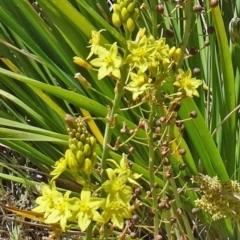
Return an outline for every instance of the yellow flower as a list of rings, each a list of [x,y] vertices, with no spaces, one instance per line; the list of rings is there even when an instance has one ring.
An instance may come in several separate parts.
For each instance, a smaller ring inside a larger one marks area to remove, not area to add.
[[[36,203],[40,206],[35,207],[32,211],[43,213],[44,213],[45,223],[48,223],[53,224],[59,222],[62,229],[64,232],[66,227],[67,221],[72,215],[72,211],[71,207],[72,207],[77,198],[69,198],[69,196],[71,192],[67,191],[64,195],[56,190],[55,183],[54,181],[51,186],[51,187],[48,185],[44,183],[41,184],[41,189],[40,191],[42,195],[36,199]]]
[[[116,41],[111,47],[109,51],[106,49],[101,49],[98,54],[99,57],[94,59],[90,62],[93,66],[98,67],[99,67],[98,72],[98,78],[99,80],[105,77],[106,76],[111,75],[118,79],[120,79],[121,78],[120,69],[119,69],[122,63],[122,59],[119,55],[118,57],[118,49]]]
[[[142,175],[135,173],[133,173],[130,169],[127,161],[128,161],[127,157],[124,153],[123,156],[120,162],[120,164],[119,164],[115,161],[112,159],[108,159],[108,162],[110,162],[114,164],[117,168],[115,169],[114,170],[115,173],[120,174],[124,172],[127,172],[128,177],[128,181],[133,184],[136,185],[141,186],[133,179],[137,179],[141,177]]]
[[[67,168],[67,161],[63,156],[60,160],[55,163],[54,170],[49,174],[54,177],[52,179],[51,181],[53,181],[60,176],[60,174],[66,170]]]
[[[69,196],[71,192],[69,191],[66,192],[63,197],[62,193],[56,191],[52,193],[52,198],[54,206],[52,210],[45,220],[45,223],[52,224],[59,222],[62,230],[65,231],[67,222],[68,219],[71,218],[72,214],[71,207],[76,198],[69,198]]]
[[[125,87],[126,90],[133,92],[133,97],[132,95],[133,100],[136,100],[138,96],[142,94],[151,86],[150,81],[151,83],[151,79],[149,79],[145,73],[139,71],[137,74],[132,72],[131,71],[130,76],[132,81],[126,86]]]
[[[176,81],[172,84],[174,85],[180,88],[178,89],[181,90],[183,89],[186,93],[187,96],[192,97],[193,95],[198,96],[200,96],[199,95],[196,89],[202,84],[202,82],[201,80],[197,80],[194,78],[192,78],[192,74],[190,69],[189,69],[185,72],[181,69],[179,69],[178,72],[179,73],[176,78]]]
[[[148,44],[148,40],[146,36],[144,34],[139,41],[140,42],[132,41],[127,41],[127,46],[130,53],[127,57],[125,61],[125,63],[128,63],[133,64],[133,67],[137,67],[138,68],[140,72],[144,72],[148,69],[149,63],[149,59],[155,55],[156,51],[156,49],[154,45],[152,44]]]
[[[91,50],[87,58],[88,60],[93,54],[97,54],[96,55],[100,52],[99,51],[102,47],[99,45],[100,39],[101,34],[99,34],[103,31],[106,31],[103,29],[99,31],[98,32],[94,30],[92,30],[92,37],[89,42],[91,45],[90,44]]]
[[[44,213],[44,218],[45,218],[50,214],[54,207],[54,205],[52,195],[58,192],[56,189],[55,184],[55,182],[53,182],[51,186],[48,185],[44,183],[41,184],[40,189],[40,193],[43,195],[36,199],[36,203],[39,205],[31,210],[33,211],[36,212]]]
[[[78,221],[78,225],[81,231],[85,231],[89,225],[92,221],[92,220],[98,222],[103,223],[104,221],[97,209],[101,207],[104,201],[103,199],[95,197],[91,197],[91,192],[87,189],[83,189],[81,192],[80,196],[80,200],[76,201],[73,206],[72,209],[75,213],[76,217]]]
[[[106,169],[106,170],[109,180],[105,181],[102,185],[103,189],[112,196],[125,203],[129,203],[132,197],[132,189],[131,187],[126,185],[126,184],[128,180],[128,172],[126,171],[122,172],[117,176],[114,170],[110,168]]]
[[[102,216],[104,220],[105,224],[106,223],[111,219],[112,223],[119,228],[122,229],[124,225],[124,218],[126,219],[131,218],[130,206],[121,201],[119,201],[115,198],[109,195],[108,195],[105,206],[103,208],[104,212],[103,210]]]

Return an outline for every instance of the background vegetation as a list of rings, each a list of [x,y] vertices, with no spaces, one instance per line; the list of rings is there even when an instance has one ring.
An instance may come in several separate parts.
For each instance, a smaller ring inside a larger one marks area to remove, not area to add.
[[[23,234],[23,240],[27,235],[33,239],[41,239],[49,233],[43,225],[35,223],[26,223],[26,219],[14,217],[3,207],[6,205],[24,210],[31,209],[38,194],[35,188],[36,184],[42,181],[47,181],[53,165],[64,153],[68,145],[68,137],[64,119],[66,113],[76,116],[93,117],[94,121],[88,122],[89,128],[98,141],[97,154],[101,155],[108,107],[114,97],[114,84],[111,80],[97,81],[97,72],[87,72],[72,62],[74,56],[86,58],[89,52],[88,45],[92,30],[104,29],[102,43],[109,44],[116,42],[120,45],[124,44],[123,30],[114,28],[111,22],[110,5],[104,1],[62,0],[41,0],[37,2],[24,0],[2,0],[0,4],[0,115],[1,171],[0,175],[1,183],[2,229],[0,234],[6,238],[16,239]],[[168,44],[180,47],[185,54],[185,59],[181,59],[178,65],[185,69],[190,68],[198,79],[202,79],[204,83],[199,90],[200,98],[183,100],[178,115],[180,119],[187,119],[192,111],[197,112],[197,117],[184,123],[185,129],[181,145],[186,151],[186,155],[172,163],[175,176],[180,175],[175,182],[178,188],[184,188],[179,207],[178,203],[168,215],[168,219],[176,216],[177,208],[183,209],[196,239],[240,239],[239,232],[236,223],[227,218],[213,222],[211,216],[201,211],[194,213],[195,208],[194,203],[199,193],[184,190],[194,188],[189,180],[195,174],[202,173],[226,181],[230,179],[240,181],[239,161],[240,149],[239,130],[239,93],[240,89],[239,66],[239,49],[231,44],[228,28],[231,19],[239,14],[240,4],[238,0],[224,1],[183,1],[161,1],[161,9],[156,8],[159,4],[157,0],[149,1],[137,1],[141,9],[141,16],[137,24],[138,28],[145,27],[150,32],[158,23],[158,35],[165,37]],[[146,207],[137,213],[141,216],[140,228],[136,231],[139,238],[151,239],[150,230],[144,227],[151,223],[151,218],[146,219],[142,218],[151,212],[151,201],[146,198],[146,192],[151,190],[148,184],[150,176],[148,169],[148,148],[132,141],[131,145],[109,154],[118,162],[123,151],[129,153],[133,171],[142,174],[144,190],[141,198]],[[141,111],[137,108],[130,111],[118,111],[118,124],[112,132],[112,145],[116,141],[124,121],[131,130],[136,128],[142,115]],[[65,172],[59,180],[58,186],[78,193],[82,187],[72,181],[70,172]],[[80,71],[95,90],[85,88],[73,76]],[[165,178],[159,174],[154,180],[161,189],[165,186]],[[163,225],[160,230],[163,239],[172,239],[167,234],[169,224]],[[187,227],[182,217],[178,216],[178,231]],[[126,101],[122,98],[120,104],[121,108],[127,107]],[[159,216],[166,216],[159,209]],[[134,148],[134,153],[129,152],[130,147]],[[237,30],[236,35],[240,34],[239,26]],[[183,171],[178,168],[186,165]],[[155,165],[161,165],[161,159]],[[181,232],[177,236],[183,236]]]

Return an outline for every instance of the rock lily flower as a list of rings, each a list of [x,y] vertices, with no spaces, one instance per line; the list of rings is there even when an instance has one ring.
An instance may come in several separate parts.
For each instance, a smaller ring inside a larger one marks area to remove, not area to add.
[[[118,49],[116,41],[111,47],[109,51],[108,50],[104,48],[100,50],[98,54],[98,58],[93,59],[90,63],[94,66],[97,67],[99,67],[98,72],[98,78],[99,80],[105,77],[106,76],[111,75],[116,78],[119,79],[121,78],[120,67],[122,63],[122,59],[119,55],[118,57]]]
[[[95,197],[91,197],[91,191],[87,189],[83,189],[81,192],[79,201],[78,199],[72,208],[78,222],[79,227],[81,231],[85,231],[92,221],[97,221],[95,222],[103,223],[104,221],[100,214],[97,210],[98,209],[103,205],[104,201],[104,199],[99,198]]]
[[[196,90],[202,83],[202,81],[201,80],[197,80],[194,78],[192,78],[192,74],[190,69],[189,69],[185,72],[181,69],[179,69],[178,72],[179,73],[176,78],[176,81],[172,84],[174,85],[180,88],[178,89],[181,90],[183,89],[188,97],[192,97],[194,95],[198,97],[199,95],[197,90]]]
[[[132,197],[132,189],[131,187],[126,185],[126,184],[128,180],[128,172],[126,171],[122,172],[117,176],[113,169],[109,168],[105,170],[106,171],[109,178],[109,180],[108,180],[102,184],[103,189],[111,196],[118,198],[118,200],[123,202],[125,203],[129,203]]]
[[[124,225],[124,218],[126,219],[131,217],[131,214],[129,205],[117,200],[118,199],[113,198],[110,196],[108,196],[105,206],[103,208],[104,212],[103,210],[102,216],[106,224],[111,218],[112,223],[119,228],[122,229]]]

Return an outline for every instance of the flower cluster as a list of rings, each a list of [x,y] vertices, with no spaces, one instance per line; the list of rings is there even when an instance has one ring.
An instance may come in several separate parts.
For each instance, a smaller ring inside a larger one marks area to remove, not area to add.
[[[92,221],[94,221],[101,225],[105,224],[110,221],[118,228],[122,229],[124,225],[124,219],[127,219],[131,217],[131,212],[133,208],[130,203],[132,196],[132,187],[126,183],[137,184],[135,180],[141,177],[140,175],[132,173],[127,163],[127,158],[124,154],[119,165],[113,160],[109,158],[109,162],[114,164],[117,168],[113,169],[110,168],[106,169],[107,175],[109,179],[105,181],[102,185],[103,190],[108,194],[105,198],[93,197],[90,188],[86,186],[82,190],[79,197],[70,197],[71,192],[67,191],[64,195],[56,189],[54,180],[51,184],[52,185],[42,184],[40,190],[41,196],[36,199],[38,206],[31,210],[44,214],[45,223],[52,224],[59,223],[62,230],[65,231],[69,223],[70,224],[77,224],[81,231],[85,231]],[[57,174],[54,179],[59,175]]]
[[[87,58],[88,59],[94,55],[98,56],[91,60],[90,64],[78,57],[74,57],[74,62],[88,70],[92,70],[92,66],[97,68],[99,80],[107,76],[119,81],[125,81],[125,90],[132,92],[133,100],[136,100],[140,95],[150,93],[149,95],[155,96],[154,92],[160,90],[165,91],[164,86],[168,85],[170,89],[175,87],[177,91],[176,97],[180,98],[198,96],[199,95],[196,89],[202,84],[202,81],[192,78],[192,74],[190,68],[186,71],[179,69],[176,75],[174,68],[177,64],[183,54],[180,48],[171,47],[166,43],[166,39],[164,38],[155,39],[151,34],[147,36],[146,29],[140,29],[136,36],[135,40],[126,40],[127,47],[123,58],[119,52],[119,48],[116,42],[111,45],[110,48],[103,47],[100,43],[100,38],[102,30],[98,32],[92,30],[92,37],[90,41],[91,52]],[[127,79],[122,80],[122,72],[123,68],[128,71]]]
[[[36,199],[37,207],[31,210],[37,212],[44,213],[45,223],[51,224],[60,223],[61,229],[65,231],[68,222],[77,222],[79,227],[81,231],[85,231],[91,222],[92,221],[103,223],[103,219],[97,210],[102,205],[104,200],[100,198],[95,197],[91,197],[91,191],[88,189],[84,189],[81,191],[80,198],[74,197],[70,198],[71,191],[67,191],[64,195],[58,191],[53,183],[51,187],[49,185],[43,184],[41,185],[41,189],[40,191],[42,195]]]
[[[221,181],[216,177],[211,177],[203,175],[198,175],[191,180],[198,185],[202,194],[201,199],[197,199],[195,202],[196,206],[209,213],[212,215],[213,220],[217,220],[217,219],[229,217],[238,222],[240,222],[240,216],[239,218],[240,208],[240,184],[235,181]]]

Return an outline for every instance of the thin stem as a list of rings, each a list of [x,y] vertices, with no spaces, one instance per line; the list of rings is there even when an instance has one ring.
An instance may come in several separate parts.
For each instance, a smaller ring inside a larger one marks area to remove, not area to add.
[[[155,240],[157,236],[159,231],[159,223],[158,214],[156,210],[158,206],[157,194],[155,186],[154,173],[154,160],[155,156],[154,151],[153,130],[153,127],[154,117],[156,113],[156,107],[153,103],[153,105],[151,105],[151,113],[150,113],[147,133],[148,137],[149,156],[149,172],[150,176],[149,177],[150,185],[152,193],[153,205],[153,209],[155,213],[154,218],[154,238]]]
[[[177,68],[181,68],[184,59],[184,55],[186,48],[186,46],[188,42],[191,30],[192,16],[192,0],[187,0],[185,6],[184,11],[185,9],[185,23],[183,40],[182,39],[181,48],[182,52],[181,57],[178,63]]]
[[[86,236],[85,240],[91,240],[92,238],[93,226],[92,222],[88,227],[86,231]]]
[[[172,187],[172,189],[174,196],[176,204],[179,208],[183,209],[183,206],[180,198],[179,195],[175,181],[173,177],[172,176],[169,180]],[[189,223],[188,219],[184,213],[180,216],[182,217],[183,221],[187,234],[189,240],[193,240],[195,239],[193,235],[192,230]]]
[[[119,108],[119,104],[123,93],[124,83],[125,82],[117,82],[116,85],[116,92],[114,97],[113,104],[110,114],[107,121],[104,135],[103,148],[103,150],[101,160],[101,170],[102,168],[101,180],[102,184],[106,179],[106,177],[105,170],[107,166],[107,160],[106,162],[109,152],[110,149],[109,149],[108,145],[111,141],[112,133],[112,129],[111,129],[114,116],[118,110]]]

